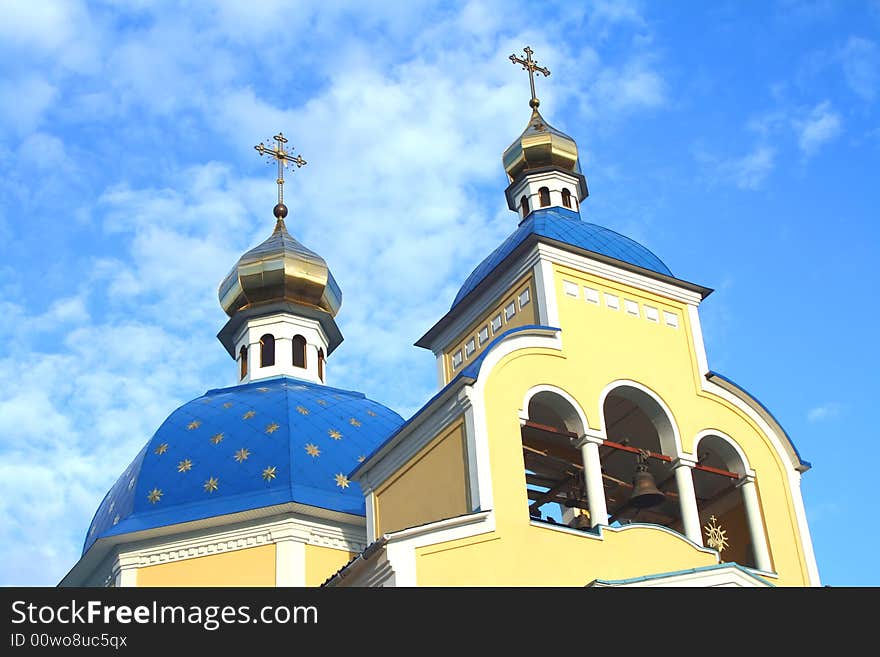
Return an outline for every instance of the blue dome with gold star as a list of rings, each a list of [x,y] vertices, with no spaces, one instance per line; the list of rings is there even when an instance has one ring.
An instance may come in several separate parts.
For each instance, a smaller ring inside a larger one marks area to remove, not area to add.
[[[233,387],[213,390],[177,409],[167,418],[105,496],[94,517],[85,540],[83,554],[97,539],[291,502],[362,516],[366,513],[363,494],[346,476],[404,422],[400,415],[361,394],[282,376]]]

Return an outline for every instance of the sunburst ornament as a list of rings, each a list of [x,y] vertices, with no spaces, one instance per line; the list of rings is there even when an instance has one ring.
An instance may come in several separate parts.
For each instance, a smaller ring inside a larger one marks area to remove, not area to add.
[[[268,482],[276,478],[276,466],[269,466],[262,471],[262,479]]]
[[[192,470],[192,461],[189,459],[184,459],[179,462],[177,466],[177,472],[182,473]]]
[[[333,429],[329,429],[331,430],[328,430],[328,435],[334,440],[341,440],[343,436],[342,433],[337,430]]]
[[[366,459],[366,456],[364,455],[360,455],[356,458],[359,463],[363,463]]]
[[[269,392],[271,390],[267,387],[260,387],[256,389],[258,392],[265,393]]]
[[[280,428],[280,425],[274,422],[266,426],[265,432],[268,434],[272,434]]]
[[[367,414],[372,417],[376,417],[377,415],[376,413],[371,410],[366,410]]]
[[[709,522],[704,528],[707,535],[707,545],[711,548],[715,549],[720,553],[729,546],[726,535],[726,530],[718,524],[714,514],[709,518]]]
[[[163,443],[161,444],[155,448],[154,453],[157,455],[161,455],[168,451],[168,443]]]
[[[296,407],[296,409],[299,413],[303,415],[307,415],[309,414],[309,410],[301,405]]]
[[[361,426],[361,422],[354,418],[351,418],[349,421],[350,424],[355,427],[359,427]]]
[[[242,417],[242,419],[248,419],[252,418],[256,413],[252,410],[248,410]]]
[[[239,463],[241,463],[248,459],[250,455],[250,451],[246,448],[242,448],[235,452],[234,459]]]
[[[320,450],[318,446],[314,444],[310,443],[305,445],[305,450],[307,454],[313,457],[317,457],[320,456]]]
[[[328,402],[325,400],[321,399],[317,399],[316,402],[317,403],[322,406],[327,406]]]
[[[206,481],[204,482],[203,487],[206,492],[211,493],[218,489],[219,485],[219,480],[215,477],[211,477]]]
[[[187,425],[187,429],[189,430],[193,430],[199,428],[201,425],[201,421],[197,420],[193,420]]]
[[[161,497],[162,497],[163,493],[160,489],[155,488],[149,492],[147,496],[148,500],[151,504],[155,504],[160,501]]]
[[[213,435],[210,440],[215,445],[219,444],[224,438],[224,434],[222,433],[218,433],[214,435]]]
[[[230,408],[235,404],[232,402],[225,402],[223,405],[224,408]]]
[[[350,482],[346,475],[342,473],[337,473],[335,476],[335,482],[337,486],[343,489],[349,487]]]
[[[118,524],[120,520],[120,516],[117,514],[114,518],[112,523],[114,526]]]

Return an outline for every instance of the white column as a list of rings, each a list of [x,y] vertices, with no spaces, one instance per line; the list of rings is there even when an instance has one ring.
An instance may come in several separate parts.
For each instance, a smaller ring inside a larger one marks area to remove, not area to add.
[[[608,525],[608,516],[604,491],[599,450],[601,439],[585,436],[581,440],[580,446],[584,467],[584,472],[590,515],[590,523],[592,527],[599,525]]]
[[[768,549],[766,537],[754,479],[753,475],[745,475],[737,485],[742,493],[756,567],[760,570],[768,572],[774,572]]]
[[[685,536],[693,542],[701,546],[703,545],[698,506],[693,483],[692,468],[695,462],[680,458],[673,463],[680,504],[680,508]]]
[[[276,555],[276,580],[275,585],[279,587],[304,587],[306,583],[305,542],[293,528],[283,527],[277,529],[273,529],[271,535],[272,539],[275,543]]]

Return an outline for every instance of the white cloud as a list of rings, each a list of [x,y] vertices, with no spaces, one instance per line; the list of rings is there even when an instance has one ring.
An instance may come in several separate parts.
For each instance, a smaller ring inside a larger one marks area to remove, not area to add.
[[[741,189],[753,190],[758,189],[775,167],[776,150],[770,146],[759,144],[748,153],[742,156],[720,160],[704,154],[697,158],[710,163],[715,171],[715,176],[722,181],[730,181]]]
[[[828,402],[810,409],[807,413],[807,419],[811,422],[818,422],[835,418],[839,416],[842,410],[841,404],[834,402]]]
[[[57,91],[56,87],[40,75],[29,75],[21,78],[5,77],[0,80],[0,135],[4,127],[20,135],[30,133],[42,123],[44,115],[56,97]]]
[[[842,65],[846,82],[853,91],[866,101],[873,101],[880,86],[880,49],[875,42],[859,37],[852,36],[841,52]]]
[[[798,143],[801,150],[806,156],[814,155],[823,145],[831,141],[839,135],[842,129],[840,115],[833,111],[828,100],[817,105],[803,118],[793,120],[793,124],[798,136]]]

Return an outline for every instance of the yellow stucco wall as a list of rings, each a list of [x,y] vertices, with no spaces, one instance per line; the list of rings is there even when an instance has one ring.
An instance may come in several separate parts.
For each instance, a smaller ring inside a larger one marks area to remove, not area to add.
[[[160,586],[275,586],[275,545],[271,544],[166,563],[139,568],[137,572],[137,586],[149,587]]]
[[[352,559],[356,554],[348,551],[322,546],[307,544],[305,548],[306,568],[306,586],[313,587],[319,586],[329,577]]]
[[[439,435],[403,466],[395,475],[376,490],[375,497],[376,527],[379,535],[389,532],[466,513],[469,509],[468,488],[463,426],[460,421]]]
[[[555,266],[555,283],[564,351],[529,348],[507,355],[491,372],[484,387],[496,526],[494,534],[418,549],[417,576],[419,584],[549,584],[582,585],[594,579],[617,579],[715,564],[718,559],[664,529],[634,526],[618,532],[605,531],[603,541],[529,523],[518,414],[528,389],[541,383],[560,387],[580,403],[591,428],[601,428],[602,391],[615,380],[630,379],[650,389],[671,409],[684,452],[692,452],[695,437],[701,430],[712,429],[730,435],[744,452],[756,474],[771,557],[781,585],[808,585],[808,572],[787,477],[791,465],[784,464],[766,436],[744,412],[732,404],[702,390],[687,308],[683,303],[560,266]],[[599,305],[584,301],[583,285],[620,296],[620,310],[607,309],[601,296]],[[639,317],[631,316],[624,311],[625,298],[639,303]],[[582,287],[577,298],[564,294],[564,280]],[[664,324],[663,309],[678,315],[678,329]],[[649,321],[645,316],[644,304],[658,308],[659,322]]]

